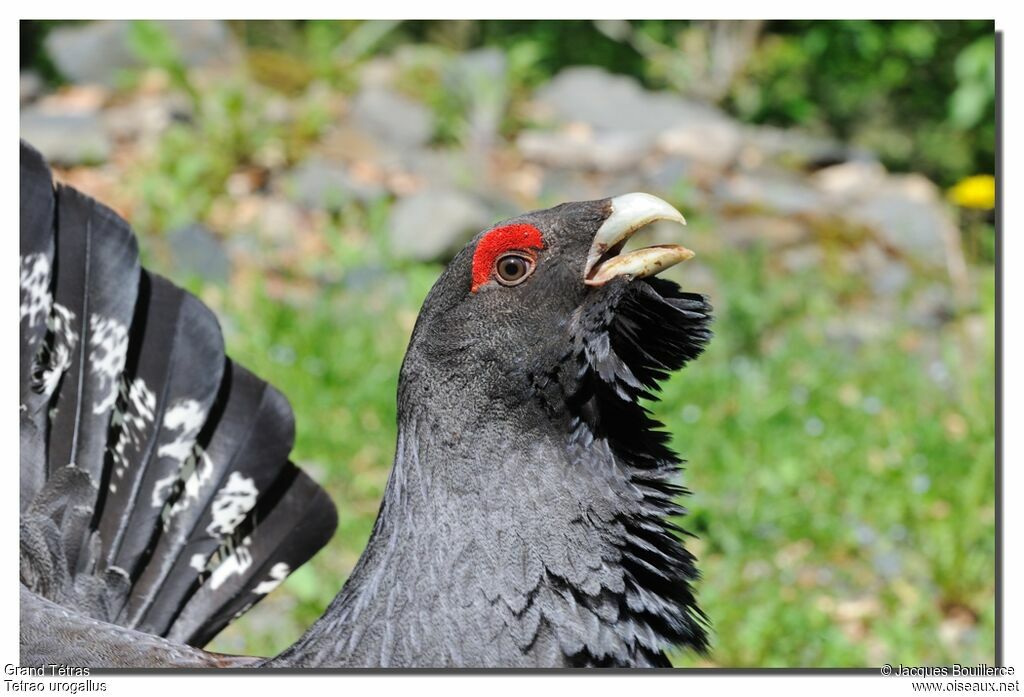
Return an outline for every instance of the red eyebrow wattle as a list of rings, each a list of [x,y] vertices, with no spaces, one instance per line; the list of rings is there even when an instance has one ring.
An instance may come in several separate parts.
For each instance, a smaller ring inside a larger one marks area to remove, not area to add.
[[[502,254],[508,251],[517,250],[526,251],[544,249],[544,244],[542,235],[538,229],[532,225],[519,223],[497,228],[487,233],[477,245],[473,258],[471,291],[475,293],[483,285],[489,281],[495,261]]]

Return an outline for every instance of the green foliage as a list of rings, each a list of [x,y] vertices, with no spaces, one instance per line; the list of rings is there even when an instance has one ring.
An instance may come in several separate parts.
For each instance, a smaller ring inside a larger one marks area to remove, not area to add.
[[[169,129],[161,141],[157,157],[135,181],[142,204],[133,223],[141,230],[154,231],[167,231],[203,218],[214,198],[231,172],[231,163],[217,151],[205,148],[195,148],[194,131],[188,127],[177,125]]]
[[[249,50],[250,65],[255,79],[287,94],[295,94],[315,79],[346,93],[356,86],[356,65],[379,50],[399,23],[391,20],[369,22],[352,20],[310,20],[306,21],[239,21],[233,23]],[[256,63],[252,61],[253,54],[259,57]]]
[[[131,22],[128,38],[129,46],[144,63],[162,69],[168,76],[174,86],[188,94],[194,105],[200,104],[200,96],[188,77],[187,69],[179,54],[177,46],[172,37],[155,23],[140,20]]]
[[[726,105],[744,120],[810,128],[876,150],[890,168],[925,172],[945,187],[970,174],[994,171],[994,71],[995,61],[993,23],[985,21],[910,21],[884,22],[859,20],[820,22],[772,22],[727,99]]]
[[[227,179],[240,165],[250,163],[267,144],[280,137],[279,129],[261,118],[261,105],[254,104],[250,92],[239,83],[216,85],[197,94],[193,105],[198,115],[190,122],[172,124],[160,140],[154,158],[145,162],[129,184],[138,188],[142,204],[132,222],[142,230],[165,231],[181,225],[205,219],[214,200],[222,194]]]
[[[318,140],[331,121],[331,110],[320,93],[312,92],[295,98],[294,106],[285,120],[267,117],[272,94],[269,90],[256,88],[241,77],[216,81],[199,90],[193,85],[172,41],[159,26],[150,22],[135,22],[132,26],[132,43],[144,65],[165,71],[174,86],[189,96],[191,109],[190,118],[172,123],[159,140],[152,157],[143,160],[128,182],[136,190],[140,204],[133,214],[133,224],[142,231],[161,232],[207,218],[214,201],[223,194],[228,178],[242,166],[266,167],[284,164],[299,159],[310,145]]]
[[[958,85],[951,97],[950,113],[953,124],[959,128],[970,129],[982,123],[986,116],[990,117],[995,98],[995,47],[994,36],[983,36],[970,44],[958,54],[955,63],[955,69]]]

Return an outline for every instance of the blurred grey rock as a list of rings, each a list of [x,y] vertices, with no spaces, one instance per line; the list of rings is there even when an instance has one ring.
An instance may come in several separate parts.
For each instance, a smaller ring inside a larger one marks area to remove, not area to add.
[[[734,161],[738,154],[741,143],[741,135],[738,126],[729,120],[710,118],[672,127],[661,134],[658,139],[659,148],[670,155],[687,157],[695,161],[722,169]]]
[[[463,148],[431,148],[409,151],[403,154],[402,161],[403,167],[416,176],[436,188],[453,188],[466,190],[489,189],[485,173],[487,163],[483,159],[474,157]]]
[[[629,134],[634,137],[645,136],[654,140],[663,151],[672,155],[680,155],[720,168],[732,161],[742,141],[742,133],[738,123],[714,107],[667,92],[646,91],[634,78],[611,74],[594,67],[574,67],[563,70],[536,93],[534,103],[538,116],[560,123],[584,123],[599,133]]]
[[[629,114],[645,107],[644,92],[639,83],[629,77],[612,75],[597,67],[575,67],[565,69],[560,72],[534,94],[534,104],[541,117],[561,122],[582,122],[598,128],[631,130],[642,127],[630,119]],[[618,117],[619,111],[628,112]]]
[[[885,168],[879,163],[875,161],[851,161],[827,167],[816,172],[811,176],[811,180],[818,189],[832,196],[848,198],[867,195],[877,190],[884,185],[886,178]]]
[[[542,113],[563,122],[584,122],[598,129],[613,131],[640,131],[650,134],[663,132],[674,127],[691,123],[730,120],[723,113],[713,107],[693,101],[671,93],[646,91],[634,78],[609,73],[597,67],[582,66],[564,69],[536,93],[535,102]]]
[[[762,244],[771,249],[793,246],[806,241],[810,236],[808,229],[798,221],[791,218],[765,215],[748,215],[740,217],[722,217],[716,225],[716,234],[732,245],[742,249]]]
[[[264,239],[283,245],[289,244],[294,238],[294,233],[302,224],[300,211],[286,201],[273,198],[269,198],[265,200],[259,221],[259,229]]]
[[[384,142],[399,147],[419,147],[425,145],[432,136],[433,121],[431,112],[420,103],[392,91],[376,87],[361,91],[355,98],[351,114],[354,125]]]
[[[238,254],[257,258],[268,251],[294,248],[296,236],[309,228],[309,224],[303,211],[284,196],[253,194],[244,194],[232,198],[236,208],[237,218],[228,222],[232,233],[225,242],[229,249],[231,258],[237,258]]]
[[[264,106],[262,118],[267,124],[282,125],[288,124],[294,117],[295,107],[293,101],[280,94],[268,96]],[[306,92],[307,98],[314,100],[319,96],[318,90],[322,90],[323,82],[311,83]]]
[[[895,261],[890,261],[882,266],[871,275],[870,282],[873,291],[879,295],[893,295],[902,291],[911,282],[911,274],[906,265]]]
[[[186,276],[195,276],[203,280],[224,284],[228,279],[232,268],[226,251],[220,240],[202,225],[194,224],[170,231],[166,236],[166,244],[171,257],[171,262],[177,273]]]
[[[682,183],[686,184],[694,169],[692,160],[684,157],[659,158],[653,166],[644,169],[643,176],[646,183],[652,189],[652,193],[661,192],[667,192]]]
[[[434,261],[448,259],[474,234],[487,227],[492,221],[492,214],[480,201],[466,194],[454,190],[434,189],[419,192],[396,202],[392,209],[389,224],[389,237],[392,251],[396,256],[422,261]]]
[[[105,161],[110,155],[111,143],[100,116],[94,113],[75,113],[63,114],[51,113],[35,108],[21,110],[20,119],[20,136],[39,150],[51,163],[65,165],[92,164]]]
[[[778,257],[783,268],[790,272],[800,272],[810,270],[821,266],[824,260],[824,254],[820,246],[813,244],[808,244],[783,250]]]
[[[403,166],[405,159],[420,152],[416,149],[400,148],[395,144],[379,140],[370,134],[348,122],[341,122],[328,128],[321,140],[317,151],[330,160],[354,164],[360,162],[368,162],[383,168],[399,168]]]
[[[523,131],[517,140],[517,148],[526,159],[546,166],[573,169],[590,169],[603,172],[617,171],[635,167],[651,149],[651,142],[649,137],[641,133],[618,132],[606,133],[585,132],[580,134],[569,132]]]
[[[34,71],[28,70],[24,70],[20,72],[19,91],[21,104],[34,100],[42,94],[44,87],[43,79]]]
[[[849,148],[840,142],[793,129],[784,129],[768,126],[750,126],[743,130],[743,150],[742,161],[752,167],[759,167],[767,163],[779,164],[794,169],[802,169],[830,162],[842,162],[847,160],[862,158],[862,154],[851,152]]]
[[[474,83],[487,80],[503,80],[507,70],[507,61],[504,53],[501,49],[487,47],[472,50],[459,54],[454,60],[450,67],[454,75],[467,78]]]
[[[912,281],[910,271],[904,263],[892,257],[876,244],[868,243],[855,250],[847,253],[842,262],[846,272],[866,279],[875,294],[881,296],[892,296],[902,291]]]
[[[938,266],[944,264],[946,255],[945,247],[947,235],[955,238],[959,232],[950,210],[942,200],[937,187],[923,176],[917,175],[889,176],[878,190],[847,205],[843,213],[844,217],[852,222],[872,229],[888,244],[910,257],[924,263]]]
[[[892,332],[892,320],[876,310],[871,312],[861,311],[854,311],[826,320],[824,330],[826,338],[831,342],[845,349],[856,350],[864,345],[882,340]]]
[[[132,22],[104,20],[59,27],[50,32],[45,41],[46,50],[61,74],[73,83],[99,83],[114,87],[120,70],[143,67],[129,42]],[[186,66],[192,67],[231,62],[240,56],[226,23],[214,20],[154,20],[176,43],[178,56]]]
[[[314,157],[303,162],[293,170],[286,186],[291,198],[306,208],[336,210],[352,200],[367,202],[384,196],[387,192],[381,185],[358,180],[352,176],[346,165]]]
[[[933,283],[916,292],[907,306],[909,322],[914,326],[933,330],[943,326],[955,317],[955,304],[951,289],[947,284]]]
[[[738,174],[722,179],[715,188],[716,203],[726,208],[734,208],[777,213],[787,215],[812,215],[828,212],[831,208],[825,196],[802,180],[779,173],[760,173],[758,174]]]
[[[104,124],[109,135],[116,139],[136,140],[141,139],[149,141],[159,137],[173,121],[190,119],[190,106],[185,95],[147,95],[122,104],[115,105],[104,110],[103,115]]]
[[[604,177],[595,177],[588,173],[578,170],[574,170],[554,168],[542,168],[540,189],[537,200],[545,205],[569,201],[590,200],[605,197],[610,195],[608,183]]]
[[[391,87],[397,79],[398,69],[393,58],[389,56],[375,56],[363,63],[358,73],[359,84],[364,88],[377,88],[386,89]]]

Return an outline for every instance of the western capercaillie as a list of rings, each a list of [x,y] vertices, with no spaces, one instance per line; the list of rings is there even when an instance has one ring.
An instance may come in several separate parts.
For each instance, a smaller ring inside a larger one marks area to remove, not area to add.
[[[325,544],[335,528],[335,509],[323,491],[287,459],[294,439],[290,408],[281,394],[226,357],[217,320],[197,299],[141,266],[129,226],[108,209],[66,186],[55,185],[39,153],[21,145],[21,661],[96,666],[421,667],[664,666],[671,647],[705,650],[705,621],[694,599],[695,562],[680,540],[679,460],[667,446],[668,436],[638,400],[653,397],[660,381],[698,355],[710,338],[708,301],[654,275],[693,254],[677,244],[622,251],[634,231],[656,220],[684,221],[672,206],[646,193],[566,204],[512,218],[478,234],[450,263],[423,303],[399,376],[397,440],[393,467],[367,548],[332,604],[295,644],[271,659],[222,656],[199,648]]]

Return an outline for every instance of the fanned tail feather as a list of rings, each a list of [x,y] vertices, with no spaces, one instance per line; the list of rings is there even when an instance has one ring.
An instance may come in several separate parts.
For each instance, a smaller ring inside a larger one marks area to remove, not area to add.
[[[201,645],[281,583],[287,575],[327,542],[336,524],[334,509],[326,493],[298,468],[290,464],[276,487],[282,497],[264,510],[259,506],[249,526],[243,526],[236,537],[237,542],[210,572],[209,579],[197,589],[174,622],[168,638],[195,645]]]
[[[22,462],[45,463],[46,396],[35,388],[36,360],[46,335],[51,313],[52,299],[51,288],[54,247],[53,232],[54,200],[53,185],[49,170],[39,152],[22,146],[20,158],[21,199],[20,210],[20,426]],[[45,467],[22,467],[20,481],[20,511],[25,510],[45,480]]]
[[[34,149],[21,143],[21,580],[28,591],[94,619],[200,646],[265,595],[326,544],[336,526],[336,512],[326,493],[287,459],[294,440],[293,416],[286,399],[275,389],[226,357],[217,318],[198,299],[140,266],[136,239],[127,224],[109,209],[69,187],[54,184],[46,163]]]

